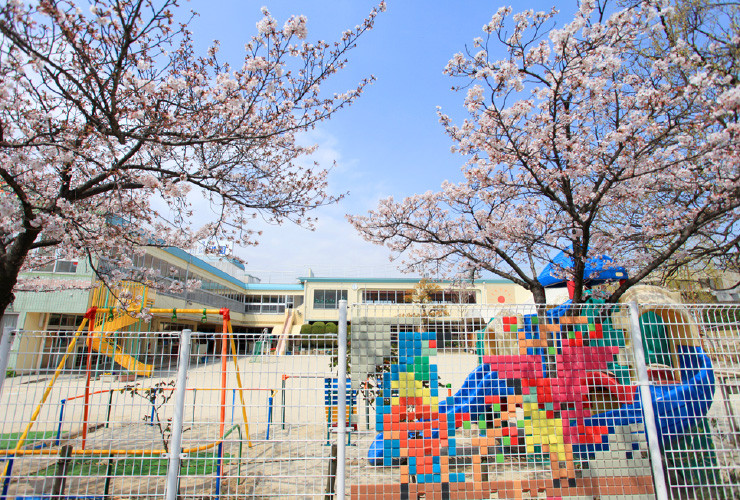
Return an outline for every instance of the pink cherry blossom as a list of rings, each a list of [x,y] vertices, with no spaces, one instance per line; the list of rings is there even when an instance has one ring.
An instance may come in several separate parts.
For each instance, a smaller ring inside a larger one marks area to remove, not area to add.
[[[629,278],[610,292],[609,300],[617,300],[624,291],[667,262],[684,262],[701,255],[722,254],[739,242],[737,224],[740,213],[739,78],[729,77],[708,57],[687,57],[689,41],[674,40],[659,51],[649,52],[663,28],[665,1],[648,0],[623,9],[597,0],[580,3],[580,9],[569,23],[555,22],[556,12],[511,14],[510,9],[499,9],[467,54],[455,54],[444,69],[466,92],[464,104],[469,116],[461,123],[439,110],[439,120],[454,144],[452,150],[466,158],[462,182],[445,182],[439,191],[411,196],[403,200],[384,199],[367,216],[347,216],[366,240],[387,246],[406,270],[457,273],[483,269],[531,290],[537,302],[544,302],[546,295],[536,276],[563,249],[574,262],[574,268],[555,269],[560,278],[575,281],[575,301],[582,300],[586,259],[608,255],[629,271]],[[491,58],[503,51],[507,55],[500,60]]]
[[[107,269],[100,276],[110,280],[126,278],[124,263],[144,245],[190,247],[195,240],[208,238],[255,246],[258,235],[251,223],[257,215],[270,222],[298,222],[310,228],[315,223],[309,212],[342,199],[327,192],[327,171],[317,166],[305,168],[300,160],[316,148],[298,144],[296,137],[355,101],[374,78],[367,77],[350,90],[333,96],[319,89],[346,66],[350,50],[373,25],[383,3],[338,41],[307,43],[307,21],[302,15],[288,19],[282,31],[267,10],[245,46],[244,63],[235,69],[220,59],[217,41],[205,54],[196,54],[188,27],[174,20],[178,0],[93,0],[89,11],[78,9],[75,0],[41,0],[34,2],[6,2],[0,9],[0,274],[0,316],[10,302],[20,273],[47,263],[54,248]],[[191,228],[194,198],[201,197],[214,213],[211,223]]]

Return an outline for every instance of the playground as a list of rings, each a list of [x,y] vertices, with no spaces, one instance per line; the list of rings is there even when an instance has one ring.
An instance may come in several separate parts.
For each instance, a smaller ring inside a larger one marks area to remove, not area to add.
[[[596,498],[733,498],[738,492],[740,384],[739,311],[729,307],[686,307],[657,292],[644,290],[637,299],[653,298],[652,303],[608,305],[593,301],[576,309],[566,306],[539,311],[530,305],[446,309],[443,316],[415,306],[353,305],[352,333],[346,365],[342,367],[338,344],[316,339],[320,347],[299,355],[264,349],[239,353],[226,309],[197,311],[220,320],[224,330],[215,336],[217,356],[201,356],[197,332],[117,332],[95,326],[118,320],[107,308],[92,309],[76,333],[54,343],[56,366],[5,378],[0,396],[0,461],[2,498],[160,498],[173,486],[182,498],[340,498],[369,499]],[[176,353],[159,348],[157,356],[141,356],[139,346],[154,338],[179,346]],[[83,362],[70,365],[65,356],[75,351],[77,342],[85,344]],[[52,332],[19,332],[13,342],[32,346],[24,337],[56,335]],[[347,386],[338,382],[342,368],[347,370]]]
[[[83,368],[12,377],[4,382],[0,405],[10,410],[3,422],[0,450],[3,459],[3,497],[52,495],[59,465],[68,453],[69,461],[65,490],[69,497],[156,496],[164,493],[173,430],[170,426],[175,410],[174,391],[178,365],[159,361],[166,369],[147,369],[149,375],[132,380],[125,369],[111,374]],[[295,488],[306,488],[306,478],[311,478],[318,493],[325,490],[327,463],[331,461],[333,435],[326,404],[327,381],[337,383],[330,370],[331,356],[281,356],[265,354],[234,357],[229,354],[204,362],[202,357],[190,355],[184,402],[180,495],[209,493],[216,496],[259,491],[260,495],[280,497],[292,481]],[[336,420],[336,393],[334,415]]]

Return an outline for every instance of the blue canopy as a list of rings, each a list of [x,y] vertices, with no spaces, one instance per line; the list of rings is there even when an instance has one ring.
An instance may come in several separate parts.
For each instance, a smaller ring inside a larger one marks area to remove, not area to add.
[[[607,256],[588,258],[585,265],[584,278],[584,284],[590,286],[596,285],[606,282],[619,280],[627,278],[627,273],[624,267],[620,266],[614,266],[612,257]],[[538,277],[538,281],[545,287],[567,287],[567,279],[553,277],[556,268],[564,269],[573,268],[573,259],[562,252],[555,256],[552,262],[545,267]]]

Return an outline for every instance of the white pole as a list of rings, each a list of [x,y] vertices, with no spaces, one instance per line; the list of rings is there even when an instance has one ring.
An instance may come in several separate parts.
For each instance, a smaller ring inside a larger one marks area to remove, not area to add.
[[[338,381],[337,385],[338,393],[338,421],[337,425],[338,431],[337,464],[335,490],[337,500],[344,500],[345,496],[345,468],[347,405],[347,396],[346,391],[347,373],[346,369],[347,363],[347,300],[339,300],[338,348]]]
[[[629,304],[632,343],[636,369],[642,405],[645,429],[648,441],[653,472],[656,495],[657,500],[668,500],[667,487],[665,480],[664,472],[653,406],[650,391],[650,382],[648,376],[639,320],[638,303],[632,300]]]
[[[179,352],[179,360],[177,378],[175,389],[175,402],[174,413],[172,423],[172,433],[170,444],[167,479],[165,494],[167,500],[177,500],[178,494],[178,483],[180,467],[184,406],[187,378],[187,374],[189,367],[191,336],[191,330],[186,329],[181,332]]]
[[[2,394],[2,389],[6,376],[6,372],[9,360],[9,356],[10,350],[15,333],[14,329],[10,327],[6,327],[0,339],[0,397]]]

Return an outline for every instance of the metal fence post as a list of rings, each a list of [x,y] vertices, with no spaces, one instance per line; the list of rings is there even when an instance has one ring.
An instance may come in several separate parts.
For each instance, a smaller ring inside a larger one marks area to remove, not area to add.
[[[639,318],[639,306],[635,300],[628,303],[630,315],[631,337],[639,388],[643,411],[643,417],[647,436],[654,479],[657,500],[668,500],[667,487],[665,480],[664,469],[662,459],[650,389],[650,381],[648,376]]]
[[[165,494],[167,500],[177,500],[178,494],[178,483],[180,466],[183,425],[184,406],[187,378],[187,372],[189,367],[191,336],[191,330],[187,329],[182,331],[180,339],[179,360],[177,378],[175,389],[175,402],[174,413],[172,423],[172,433],[170,444],[167,479]]]
[[[336,494],[335,499],[342,500],[345,498],[345,472],[347,405],[347,330],[347,300],[339,300],[339,307],[338,338],[338,381],[337,385],[338,397],[338,420],[337,424],[338,434],[337,462],[335,490]]]
[[[6,327],[2,333],[2,337],[0,339],[0,395],[2,395],[2,389],[6,376],[12,342],[15,332],[14,328]]]

